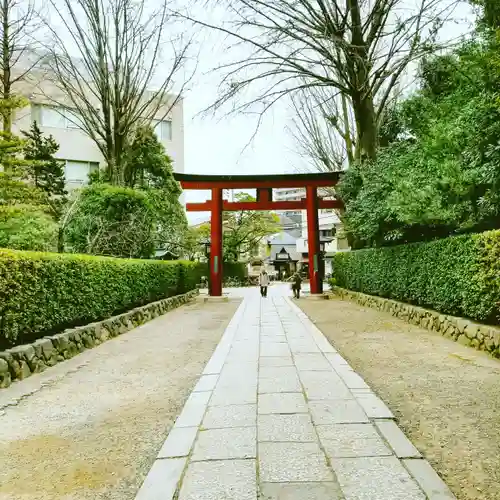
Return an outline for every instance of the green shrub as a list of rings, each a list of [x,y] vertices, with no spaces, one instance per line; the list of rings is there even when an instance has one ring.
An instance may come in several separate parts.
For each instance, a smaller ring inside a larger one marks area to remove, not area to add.
[[[180,261],[168,261],[134,260],[80,255],[25,252],[1,249],[0,254],[0,344],[23,343],[70,327],[96,321],[147,303],[186,292],[195,288],[201,275],[201,268],[195,263]]]
[[[334,278],[338,286],[365,293],[401,301],[433,309],[446,314],[466,317],[479,321],[498,324],[500,320],[500,230],[483,233],[446,238],[427,243],[420,243],[384,248],[368,249],[336,254],[334,261]]]
[[[12,205],[14,206],[0,206],[0,247],[22,250],[51,251],[56,249],[57,226],[52,217],[35,206]]]
[[[247,272],[247,267],[246,263],[242,262],[235,262],[223,261],[223,268],[222,272],[224,280],[230,279],[234,279],[242,282],[246,281],[248,273]],[[203,267],[203,275],[207,277],[211,276],[210,275],[210,267],[209,263],[204,263],[199,265]]]
[[[242,262],[223,262],[223,274],[224,278],[233,278],[241,281],[245,281],[247,277],[247,265]]]

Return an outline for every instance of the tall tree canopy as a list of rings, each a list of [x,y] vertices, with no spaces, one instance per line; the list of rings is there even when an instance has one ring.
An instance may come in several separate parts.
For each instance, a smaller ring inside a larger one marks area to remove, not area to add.
[[[378,0],[374,1],[356,0],[228,0],[224,3],[231,18],[225,22],[213,22],[197,19],[197,23],[217,30],[228,35],[238,44],[244,47],[245,57],[221,64],[222,79],[220,99],[214,104],[216,108],[236,98],[242,99],[233,107],[235,111],[250,111],[262,114],[284,97],[317,88],[327,89],[328,99],[345,96],[353,113],[355,136],[352,142],[356,144],[355,153],[357,158],[375,158],[378,144],[378,128],[396,87],[410,64],[436,48],[439,29],[452,12],[455,1],[429,0],[417,0],[412,7],[404,0]]]
[[[388,113],[381,130],[384,145],[377,159],[362,166],[356,164],[346,173],[340,187],[340,192],[346,204],[345,222],[355,247],[424,240],[464,232],[500,227],[500,147],[498,141],[500,134],[500,43],[496,33],[480,29],[473,40],[465,42],[451,53],[426,59],[420,66],[420,90]]]

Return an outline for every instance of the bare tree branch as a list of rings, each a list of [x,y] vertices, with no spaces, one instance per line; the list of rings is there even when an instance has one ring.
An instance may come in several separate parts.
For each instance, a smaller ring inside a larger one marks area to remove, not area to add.
[[[59,105],[72,108],[77,114],[76,122],[96,143],[106,162],[110,180],[116,184],[123,184],[127,150],[130,146],[134,132],[138,126],[149,125],[153,119],[163,120],[179,101],[188,79],[177,81],[188,56],[191,40],[185,40],[182,34],[167,34],[175,20],[170,13],[166,0],[153,7],[144,0],[49,0],[64,30],[53,29],[48,19],[46,23],[52,35],[49,64],[54,75],[54,83],[59,89],[63,97],[58,99],[52,95],[46,96]],[[167,46],[172,51],[171,59],[165,63],[163,50]],[[71,48],[72,44],[76,49],[76,58]],[[162,70],[161,79],[158,74],[160,65]],[[173,94],[174,85],[178,86]]]
[[[374,157],[376,153],[379,119],[396,85],[400,82],[412,61],[440,47],[436,35],[445,21],[453,12],[454,5],[459,0],[439,0],[416,0],[414,9],[403,0],[216,0],[226,7],[229,18],[220,22],[212,22],[187,13],[181,15],[199,26],[216,30],[234,39],[237,47],[247,48],[246,56],[221,65],[215,70],[222,74],[219,99],[208,109],[216,110],[229,103],[237,102],[231,112],[253,112],[263,115],[269,108],[268,101],[278,101],[277,96],[295,96],[317,87],[329,87],[331,95],[339,93],[345,97],[345,108],[353,113],[355,129],[356,155]],[[345,117],[344,106],[339,111]]]
[[[39,62],[41,56],[36,53],[37,46],[36,35],[40,25],[35,7],[34,0],[0,0],[0,52],[0,90],[2,99],[7,103],[15,97],[15,84],[23,80]],[[13,107],[6,106],[2,115],[3,132],[11,133]]]

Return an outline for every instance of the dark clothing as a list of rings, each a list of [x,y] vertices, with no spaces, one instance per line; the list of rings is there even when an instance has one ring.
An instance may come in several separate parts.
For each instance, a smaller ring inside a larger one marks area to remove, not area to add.
[[[260,289],[260,290],[262,297],[267,297],[267,288],[269,287],[265,286],[261,286]]]
[[[301,284],[302,280],[300,276],[301,275],[295,274],[292,279],[292,290],[295,298],[300,298],[300,296]]]

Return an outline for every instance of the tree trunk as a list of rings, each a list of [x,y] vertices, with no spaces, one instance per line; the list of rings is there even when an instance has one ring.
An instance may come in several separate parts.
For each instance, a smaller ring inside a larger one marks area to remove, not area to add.
[[[377,137],[378,139],[376,115],[372,95],[362,96],[360,92],[353,95],[353,109],[356,122],[357,136],[357,141],[356,154],[357,160],[370,159],[375,160],[377,151]]]
[[[60,253],[64,253],[64,227],[60,225],[58,228],[57,243],[57,252]]]
[[[11,97],[11,60],[10,40],[9,9],[10,11],[8,0],[3,0],[2,13],[2,63],[2,98],[7,102]],[[7,107],[3,111],[3,115],[2,119],[3,123],[3,132],[7,134],[11,134],[12,120],[12,110]]]

